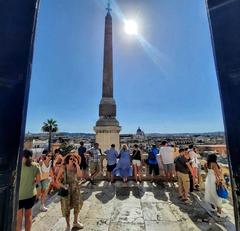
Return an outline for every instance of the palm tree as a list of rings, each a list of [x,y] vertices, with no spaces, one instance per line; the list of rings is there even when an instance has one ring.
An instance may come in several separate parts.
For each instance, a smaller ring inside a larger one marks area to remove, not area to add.
[[[53,132],[57,132],[58,130],[58,126],[56,120],[52,119],[48,119],[47,122],[44,122],[42,128],[41,128],[43,132],[48,132],[49,134],[48,147],[48,151],[52,150],[51,149],[51,142],[52,134]]]

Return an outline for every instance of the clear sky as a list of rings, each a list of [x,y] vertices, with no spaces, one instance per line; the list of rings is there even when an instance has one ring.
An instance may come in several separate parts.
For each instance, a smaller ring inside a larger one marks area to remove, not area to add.
[[[114,95],[117,105],[117,117],[122,127],[122,133],[134,133],[139,125],[146,133],[153,132],[167,133],[180,132],[196,132],[223,131],[223,126],[221,108],[213,57],[206,11],[204,0],[119,0],[113,2],[113,44],[114,78]],[[98,105],[101,98],[102,82],[104,19],[106,12],[105,7],[107,0],[41,0],[36,37],[26,131],[39,132],[43,122],[50,117],[57,120],[60,131],[75,132],[93,132],[93,127],[98,117]],[[139,28],[139,36],[129,36],[124,31],[123,18],[136,20]]]

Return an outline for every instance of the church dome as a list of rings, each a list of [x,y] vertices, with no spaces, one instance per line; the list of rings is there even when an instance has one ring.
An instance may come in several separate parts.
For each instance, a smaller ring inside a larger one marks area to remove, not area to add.
[[[136,134],[138,134],[142,133],[142,129],[141,131],[140,127],[138,127]]]
[[[138,127],[136,134],[138,136],[144,137],[145,136],[144,132],[139,128],[141,127]]]

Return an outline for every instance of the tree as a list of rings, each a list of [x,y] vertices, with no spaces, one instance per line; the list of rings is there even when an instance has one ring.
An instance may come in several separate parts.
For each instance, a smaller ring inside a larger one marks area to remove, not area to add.
[[[48,132],[49,134],[48,147],[48,151],[52,150],[51,149],[51,144],[52,134],[53,132],[57,132],[58,130],[58,126],[56,120],[52,119],[48,119],[47,122],[44,122],[42,127],[42,131],[44,132]]]

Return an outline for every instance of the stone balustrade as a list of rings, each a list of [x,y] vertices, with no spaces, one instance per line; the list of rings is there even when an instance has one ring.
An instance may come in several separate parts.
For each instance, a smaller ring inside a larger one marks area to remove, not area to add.
[[[147,153],[143,153],[141,156],[142,162],[141,170],[142,176],[142,180],[150,180],[149,170],[149,166],[145,163],[146,158],[147,160],[148,155]],[[105,180],[107,179],[106,175],[107,171],[107,164],[106,155],[102,155],[100,156],[101,170],[99,174],[96,178],[96,179],[101,180]],[[164,175],[164,171],[162,166],[160,165],[159,164],[160,170],[160,172],[159,179],[163,179]],[[133,177],[129,177],[129,179],[133,179]]]

